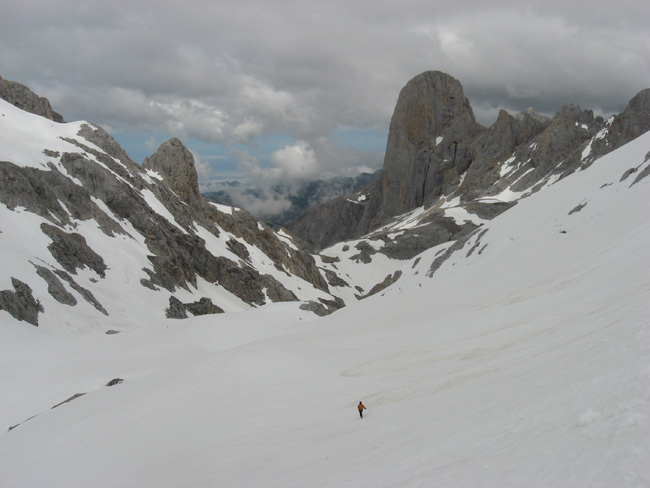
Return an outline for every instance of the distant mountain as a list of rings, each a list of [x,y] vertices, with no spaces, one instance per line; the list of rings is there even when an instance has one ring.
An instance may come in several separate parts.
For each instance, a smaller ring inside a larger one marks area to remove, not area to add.
[[[363,173],[356,177],[336,177],[325,180],[318,180],[305,183],[297,189],[279,185],[270,188],[270,193],[259,188],[249,186],[237,181],[212,182],[209,191],[201,192],[205,199],[211,202],[231,206],[239,206],[242,200],[261,202],[265,199],[278,200],[287,200],[290,208],[274,214],[258,214],[252,209],[241,207],[249,211],[257,218],[263,221],[271,227],[277,229],[283,226],[289,221],[302,215],[310,208],[361,188],[373,182],[378,176],[380,171],[373,173]]]

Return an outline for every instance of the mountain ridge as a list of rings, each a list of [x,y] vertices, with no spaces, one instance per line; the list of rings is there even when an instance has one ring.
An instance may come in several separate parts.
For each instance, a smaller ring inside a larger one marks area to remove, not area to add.
[[[176,137],[165,142],[139,166],[133,162],[115,140],[100,127],[84,122],[68,124],[50,118],[49,102],[39,104],[14,101],[15,106],[31,107],[42,122],[4,107],[6,132],[19,142],[5,145],[6,161],[0,163],[3,182],[0,199],[9,210],[23,209],[39,216],[38,232],[45,238],[36,254],[25,256],[26,269],[6,277],[0,300],[2,309],[37,326],[39,316],[53,306],[78,307],[78,302],[92,305],[91,314],[111,315],[111,307],[101,303],[102,284],[123,265],[105,263],[106,246],[120,238],[139,249],[135,254],[143,257],[136,266],[139,285],[166,299],[156,305],[168,317],[178,318],[255,307],[278,301],[297,301],[317,314],[326,314],[385,289],[399,280],[398,263],[387,277],[363,271],[354,277],[342,271],[339,258],[313,252],[301,239],[318,248],[351,239],[351,260],[370,265],[380,254],[398,262],[413,259],[424,251],[445,244],[449,248],[436,262],[462,247],[488,221],[515,205],[517,201],[592,163],[650,128],[650,89],[637,94],[622,113],[605,121],[568,103],[552,119],[545,119],[529,109],[513,116],[503,111],[489,129],[478,124],[459,81],[447,74],[431,70],[413,78],[402,88],[391,122],[384,167],[378,178],[354,193],[313,208],[277,232],[255,221],[247,211],[211,204],[199,193],[198,178],[191,152]],[[94,221],[103,236],[92,241],[78,229]],[[95,272],[88,283],[79,282],[76,276],[83,268]],[[41,100],[23,87],[16,92],[28,100]],[[12,116],[26,128],[10,126]],[[40,131],[34,143],[30,131]]]
[[[391,122],[383,170],[377,181],[362,192],[356,192],[308,210],[306,214],[287,223],[287,228],[317,249],[323,249],[340,240],[353,239],[376,231],[396,216],[420,206],[427,208],[458,198],[470,213],[494,214],[508,207],[514,199],[497,196],[508,188],[517,193],[535,190],[553,178],[561,178],[649,130],[650,89],[643,90],[630,101],[624,112],[606,121],[572,104],[564,104],[551,119],[540,117],[529,110],[513,116],[502,110],[496,122],[488,129],[477,124],[459,81],[447,74],[429,70],[411,79],[401,91]],[[331,214],[345,215],[341,222],[332,220]],[[440,218],[430,224],[439,227],[444,224]],[[464,231],[459,229],[451,234],[450,240]],[[500,205],[490,206],[487,200]]]

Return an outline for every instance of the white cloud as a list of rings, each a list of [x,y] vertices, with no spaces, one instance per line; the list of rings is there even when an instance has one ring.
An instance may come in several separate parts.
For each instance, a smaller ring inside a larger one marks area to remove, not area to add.
[[[197,152],[190,150],[194,159],[195,167],[196,168],[199,180],[207,180],[210,178],[212,171],[212,167],[208,162],[203,160],[201,156]]]
[[[195,100],[180,100],[171,102],[158,102],[157,105],[168,114],[168,128],[170,132],[181,137],[195,137],[208,142],[215,142],[223,140],[224,131],[224,127],[226,123],[227,117],[221,110],[204,102]]]
[[[244,208],[257,218],[262,219],[272,216],[275,216],[287,210],[291,207],[291,202],[288,198],[288,195],[284,195],[273,192],[270,188],[262,188],[262,194],[251,195],[244,192],[237,192],[237,189],[230,189],[230,194],[234,206],[238,208]]]
[[[307,141],[299,141],[295,144],[286,146],[282,149],[274,152],[271,157],[271,161],[273,165],[271,173],[277,180],[305,180],[314,179],[317,175],[318,165],[315,153],[308,145]]]
[[[519,2],[512,0],[492,2],[464,1],[453,4],[439,0],[378,0],[372,4],[359,0],[334,0],[316,3],[283,0],[242,2],[191,0],[187,4],[166,0],[92,2],[80,9],[74,0],[32,0],[3,3],[3,19],[9,19],[0,30],[0,64],[3,77],[27,84],[46,97],[67,120],[86,119],[118,132],[145,131],[160,139],[171,136],[217,142],[230,148],[243,141],[250,146],[249,162],[262,157],[255,153],[255,139],[283,133],[296,142],[296,148],[276,154],[275,172],[296,175],[345,169],[344,159],[355,155],[347,148],[324,148],[319,140],[332,140],[332,133],[343,126],[386,132],[400,88],[412,77],[428,69],[444,70],[460,80],[482,124],[490,124],[501,107],[513,112],[532,106],[543,113],[553,113],[566,101],[607,114],[622,110],[633,95],[650,84],[650,66],[648,59],[650,9],[639,0],[619,0],[615,5],[597,0]],[[302,158],[304,171],[290,171],[292,158]]]
[[[247,118],[241,123],[234,128],[232,132],[234,136],[243,140],[246,141],[250,140],[251,138],[262,134],[264,128],[262,123],[250,117]]]
[[[154,137],[150,136],[145,142],[145,146],[146,150],[150,153],[154,153],[157,147],[156,141]]]

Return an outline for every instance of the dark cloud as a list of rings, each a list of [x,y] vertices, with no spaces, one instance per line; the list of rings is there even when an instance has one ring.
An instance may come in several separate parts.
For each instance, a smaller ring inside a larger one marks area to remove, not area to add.
[[[25,83],[49,99],[67,120],[88,119],[118,133],[149,133],[156,141],[170,135],[220,144],[239,165],[240,173],[270,181],[380,167],[383,147],[359,148],[339,144],[334,133],[346,127],[350,134],[385,133],[400,89],[412,77],[430,68],[448,72],[462,82],[480,123],[491,124],[501,107],[514,113],[530,106],[550,116],[565,102],[575,103],[604,115],[620,112],[631,97],[650,84],[650,9],[645,2],[623,0],[615,3],[596,1],[480,2],[331,0],[326,2],[274,1],[146,0],[142,1],[80,2],[73,0],[5,0],[0,18],[0,76]],[[277,135],[283,142],[263,155],[255,150],[258,139]],[[200,153],[204,161],[211,161],[210,154]]]

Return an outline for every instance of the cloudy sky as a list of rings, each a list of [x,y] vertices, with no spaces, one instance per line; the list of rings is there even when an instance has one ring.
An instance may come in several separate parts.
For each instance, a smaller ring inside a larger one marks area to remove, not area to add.
[[[178,0],[3,0],[0,18],[0,76],[23,83],[49,99],[66,120],[87,120],[105,127],[138,163],[172,135],[178,137],[195,153],[204,189],[209,181],[236,177],[273,184],[356,173],[381,168],[389,122],[400,89],[413,77],[426,70],[443,70],[461,81],[479,122],[490,125],[501,107],[513,114],[530,106],[550,116],[566,101],[606,116],[622,111],[631,97],[650,84],[650,3],[641,0],[484,1],[394,0]]]

